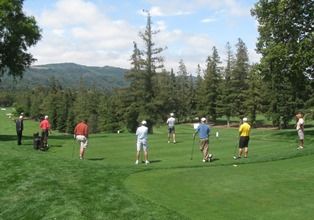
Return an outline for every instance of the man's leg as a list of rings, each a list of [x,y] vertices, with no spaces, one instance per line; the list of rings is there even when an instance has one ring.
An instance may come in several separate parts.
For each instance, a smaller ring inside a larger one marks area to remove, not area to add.
[[[84,159],[85,147],[84,149],[81,145],[80,150],[80,159]]]
[[[203,149],[203,159],[206,161],[208,161],[209,155],[208,150],[209,152],[209,149],[208,142],[206,142]]]
[[[239,151],[238,158],[241,158],[243,151],[244,150],[240,147],[239,146]]]
[[[173,143],[176,143],[176,136],[174,130],[172,134],[173,139]]]
[[[148,152],[146,148],[144,150],[144,157],[146,163],[148,160]]]
[[[18,139],[17,142],[18,145],[21,145],[21,136],[22,138],[21,132],[18,131],[17,134]]]
[[[244,150],[244,157],[247,158],[248,156],[248,147],[245,147]]]

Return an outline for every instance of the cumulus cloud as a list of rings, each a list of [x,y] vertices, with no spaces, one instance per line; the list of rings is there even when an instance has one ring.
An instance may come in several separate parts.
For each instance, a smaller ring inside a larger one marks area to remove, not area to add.
[[[131,64],[129,60],[133,49],[133,41],[137,42],[140,48],[144,48],[143,42],[139,39],[138,32],[144,31],[145,25],[145,20],[141,23],[141,27],[136,26],[129,20],[123,19],[123,16],[115,16],[115,20],[95,3],[99,1],[83,0],[57,0],[52,8],[47,8],[39,14],[35,16],[43,30],[43,38],[31,51],[38,60],[37,64],[68,62],[73,62],[85,65],[101,66],[108,65],[120,67],[129,68]],[[154,29],[161,31],[153,37],[157,47],[168,47],[161,55],[165,57],[165,65],[168,71],[173,67],[176,71],[180,59],[182,59],[186,65],[189,72],[194,73],[198,64],[204,65],[206,59],[212,51],[212,47],[216,46],[220,54],[223,54],[224,45],[220,45],[210,35],[202,33],[187,33],[187,30],[182,27],[174,26],[170,24],[167,16],[178,16],[191,15],[202,8],[207,7],[215,11],[201,21],[204,23],[218,22],[219,16],[228,13],[237,16],[242,16],[245,8],[239,4],[235,4],[235,0],[197,0],[193,1],[183,0],[174,0],[170,1],[158,0],[147,0],[152,3],[149,10],[152,16]],[[147,12],[135,8],[134,12],[147,17]],[[249,55],[258,61],[258,56],[252,48]]]
[[[41,27],[43,27],[43,39],[37,46],[32,49],[38,59],[38,63],[67,62],[74,62],[87,65],[116,65],[122,67],[129,67],[128,61],[132,48],[132,43],[138,36],[138,29],[133,27],[123,20],[113,20],[105,16],[95,4],[89,1],[83,0],[58,0],[53,8],[42,12],[37,19]]]

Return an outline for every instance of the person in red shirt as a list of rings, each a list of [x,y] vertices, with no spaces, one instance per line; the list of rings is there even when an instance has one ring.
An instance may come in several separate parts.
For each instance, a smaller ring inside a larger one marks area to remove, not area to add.
[[[43,146],[43,148],[47,148],[48,146],[48,137],[50,130],[51,127],[49,122],[48,120],[48,116],[46,115],[42,121],[40,123],[41,134]]]
[[[84,159],[85,150],[86,150],[88,143],[88,129],[87,120],[82,120],[81,122],[77,124],[74,130],[74,137],[80,144],[80,159]]]

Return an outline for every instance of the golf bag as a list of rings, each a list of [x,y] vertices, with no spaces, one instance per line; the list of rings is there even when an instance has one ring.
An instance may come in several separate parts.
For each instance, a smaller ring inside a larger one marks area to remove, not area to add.
[[[46,148],[43,144],[43,141],[41,135],[40,137],[38,132],[36,133],[34,133],[33,136],[33,146],[35,150],[46,150]]]

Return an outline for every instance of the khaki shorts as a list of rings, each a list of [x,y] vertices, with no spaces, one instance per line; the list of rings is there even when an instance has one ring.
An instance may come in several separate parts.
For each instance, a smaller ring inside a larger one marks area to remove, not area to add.
[[[299,140],[304,140],[304,131],[300,129],[297,131],[299,138]]]
[[[77,135],[76,138],[77,141],[80,142],[80,147],[85,149],[86,147],[87,149],[88,142],[87,138],[83,135]]]
[[[136,148],[137,146],[137,151],[140,151],[142,148],[145,152],[148,148],[147,140],[138,140],[137,143]]]

